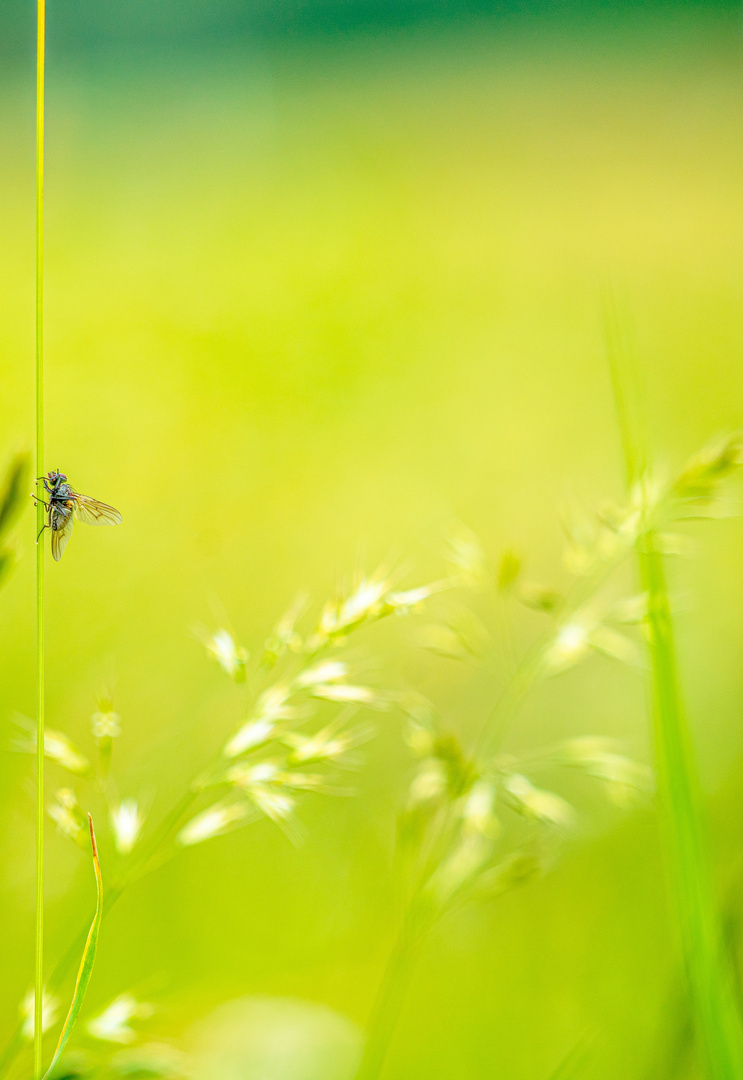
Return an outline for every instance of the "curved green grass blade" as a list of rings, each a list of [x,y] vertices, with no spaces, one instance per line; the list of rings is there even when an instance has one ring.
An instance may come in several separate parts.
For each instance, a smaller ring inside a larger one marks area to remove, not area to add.
[[[89,813],[88,817],[90,832],[97,894],[95,914],[87,938],[78,973],[71,1004],[51,1062],[42,1080],[48,1080],[62,1053],[78,1017],[91,976],[94,963],[103,911],[103,886],[100,865],[92,819]]]

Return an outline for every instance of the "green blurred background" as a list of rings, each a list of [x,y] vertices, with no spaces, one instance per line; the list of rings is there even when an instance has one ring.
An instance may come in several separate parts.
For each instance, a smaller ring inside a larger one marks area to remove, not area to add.
[[[735,5],[507,5],[444,3],[104,3],[50,2],[47,219],[47,467],[64,468],[77,488],[119,506],[125,524],[105,535],[79,527],[62,564],[48,563],[48,722],[87,747],[96,694],[112,682],[124,729],[114,751],[121,794],[149,797],[160,814],[241,719],[240,697],[204,656],[191,628],[229,619],[239,640],[255,650],[301,586],[322,601],[340,573],[398,552],[412,565],[411,584],[441,574],[441,535],[454,519],[477,531],[493,561],[506,544],[518,548],[537,579],[560,582],[560,511],[569,498],[620,497],[622,471],[602,333],[601,291],[610,280],[629,312],[645,377],[652,443],[658,458],[676,463],[715,431],[740,423],[743,386],[743,39]],[[325,1003],[363,1027],[391,941],[395,815],[410,772],[398,716],[379,717],[352,800],[309,800],[301,811],[308,839],[297,849],[268,821],[193,849],[131,890],[106,925],[88,1005],[90,1013],[126,989],[159,1004],[147,1032],[192,1047],[191,1025],[227,999],[262,993]],[[597,1033],[588,1076],[651,1076],[678,976],[651,808],[623,816],[588,807],[582,834],[548,878],[446,924],[423,958],[389,1063],[389,1078],[546,1078],[585,1031]],[[695,558],[674,567],[685,686],[709,799],[721,890],[735,889],[740,834],[742,525],[732,522],[699,531]],[[0,365],[3,457],[33,445],[33,18],[29,6],[4,6],[0,52]],[[17,529],[18,567],[0,595],[0,826],[2,841],[0,1028],[10,1031],[33,974],[33,796],[31,759],[11,752],[13,711],[34,714],[34,518],[29,507]],[[542,688],[510,737],[514,750],[591,732],[621,737],[636,756],[648,758],[642,682],[599,658]],[[387,682],[421,689],[466,733],[492,702],[498,684],[470,667],[420,658],[401,622],[368,635]],[[93,904],[89,859],[48,826],[48,956],[53,961]],[[540,628],[536,617],[519,625],[524,648]]]

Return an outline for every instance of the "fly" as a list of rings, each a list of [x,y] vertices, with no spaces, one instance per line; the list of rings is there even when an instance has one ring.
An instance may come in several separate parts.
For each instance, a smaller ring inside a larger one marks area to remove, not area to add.
[[[45,506],[47,513],[47,522],[42,528],[37,541],[45,529],[51,529],[51,549],[55,562],[60,560],[71,535],[75,518],[89,525],[115,525],[121,523],[123,517],[116,509],[95,499],[75,492],[68,482],[65,474],[55,470],[40,478],[48,495],[48,501],[36,499]]]

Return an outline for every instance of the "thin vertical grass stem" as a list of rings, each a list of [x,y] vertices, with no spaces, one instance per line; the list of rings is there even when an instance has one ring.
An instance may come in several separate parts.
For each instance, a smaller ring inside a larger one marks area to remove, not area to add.
[[[640,580],[648,602],[647,629],[651,673],[652,723],[661,837],[685,970],[687,990],[697,1047],[708,1080],[743,1080],[743,1034],[729,957],[724,950],[721,920],[708,852],[702,795],[693,743],[683,704],[664,561],[652,529],[640,535],[637,547]],[[622,441],[628,487],[639,482],[647,467],[647,447],[638,367],[614,305],[608,304],[605,311],[607,350]]]
[[[715,896],[703,822],[702,801],[691,736],[682,706],[671,616],[662,555],[654,547],[653,533],[645,535],[639,557],[642,585],[648,596],[648,630],[652,670],[653,720],[660,822],[674,904],[677,912],[679,932],[699,1048],[707,1076],[714,1080],[739,1080],[743,1075],[743,1036],[729,958],[725,952],[718,904]]]
[[[39,1079],[42,1075],[44,921],[44,799],[45,701],[44,675],[45,670],[44,635],[44,543],[38,542],[37,548],[36,576],[37,676],[36,786],[37,790],[36,823],[36,907],[35,940],[34,1053],[34,1076]],[[44,154],[45,32],[45,0],[37,0],[36,137],[36,427],[36,477],[42,476],[44,471],[43,317],[43,286]],[[37,501],[36,529],[38,534],[44,524],[44,507]]]

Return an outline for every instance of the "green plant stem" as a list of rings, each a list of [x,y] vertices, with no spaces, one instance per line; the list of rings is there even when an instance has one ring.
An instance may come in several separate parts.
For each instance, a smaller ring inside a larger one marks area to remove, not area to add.
[[[743,1075],[743,1035],[729,959],[723,950],[722,930],[706,851],[700,789],[691,738],[682,705],[673,633],[663,560],[651,533],[644,536],[639,555],[641,582],[648,596],[648,625],[652,675],[653,719],[657,781],[661,828],[697,1035],[708,1075],[713,1080],[739,1080]]]
[[[412,907],[403,923],[396,942],[388,961],[373,1007],[363,1054],[356,1076],[356,1080],[376,1080],[381,1075],[392,1038],[409,988],[422,931],[421,927],[416,925]]]
[[[660,831],[685,969],[693,1027],[707,1076],[712,1080],[741,1080],[743,1076],[743,1032],[729,957],[724,953],[722,924],[708,857],[701,792],[692,739],[683,707],[664,563],[651,528],[638,538],[637,551],[640,580],[648,602],[647,630],[651,670],[652,720]],[[607,351],[621,437],[628,488],[640,481],[647,468],[647,450],[639,368],[614,304],[605,305]]]
[[[44,654],[44,543],[38,542],[37,548],[37,729],[36,778],[37,783],[35,973],[34,1021],[34,1076],[39,1079],[42,1073],[44,864],[44,753],[45,749],[44,684],[45,659]],[[37,0],[36,169],[36,476],[43,476],[44,460],[43,371],[43,228],[44,158],[45,22],[45,0]],[[37,501],[37,533],[44,526],[44,507]]]

